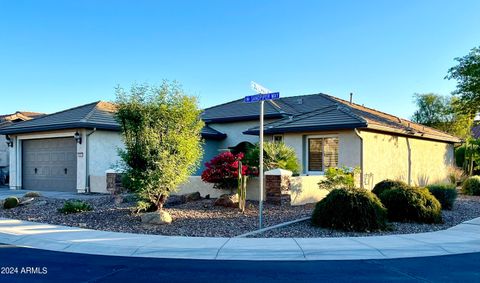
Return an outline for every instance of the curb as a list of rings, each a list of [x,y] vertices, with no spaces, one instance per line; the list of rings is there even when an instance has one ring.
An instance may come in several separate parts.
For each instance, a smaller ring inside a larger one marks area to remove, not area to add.
[[[167,236],[109,232],[31,222],[4,218],[0,218],[0,243],[53,251],[116,256],[185,259],[232,260],[264,260],[287,261],[326,260],[350,260],[385,259],[436,256],[480,252],[480,217],[441,231],[413,234],[360,237],[326,238],[219,238]]]

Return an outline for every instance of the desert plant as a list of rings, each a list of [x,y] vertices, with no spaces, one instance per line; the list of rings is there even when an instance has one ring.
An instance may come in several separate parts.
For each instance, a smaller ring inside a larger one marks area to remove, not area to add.
[[[242,212],[246,211],[245,210],[246,200],[246,194],[247,182],[248,176],[242,174],[243,170],[243,165],[241,161],[239,161],[238,176],[238,184],[237,193],[239,197],[239,207]]]
[[[214,183],[214,188],[219,189],[229,189],[231,193],[233,193],[233,189],[237,188],[238,184],[239,168],[240,161],[243,159],[244,155],[243,153],[234,154],[230,152],[223,152],[213,158],[209,162],[205,163],[206,169],[202,172],[201,177],[204,182],[210,183]],[[249,166],[243,165],[241,169],[241,175],[245,175]]]
[[[324,189],[330,191],[334,189],[343,188],[355,188],[355,176],[360,172],[359,168],[342,167],[340,168],[335,167],[331,167],[326,169],[325,174],[325,179],[321,180],[318,184],[320,189]]]
[[[91,211],[92,207],[87,203],[83,201],[77,200],[69,200],[65,202],[64,201],[63,207],[59,209],[59,212],[66,214],[78,213],[80,212]]]
[[[41,197],[41,194],[39,192],[31,191],[32,192],[28,192],[23,196],[25,197],[29,197],[34,198]]]
[[[388,217],[390,221],[428,223],[442,223],[441,203],[425,188],[394,188],[386,190],[379,195],[380,200],[384,204],[388,211]]]
[[[463,182],[466,178],[467,177],[463,169],[456,166],[449,166],[448,169],[448,177],[451,183],[456,185]]]
[[[480,195],[480,176],[472,176],[468,178],[467,178],[462,185],[462,191],[464,194],[471,195]]]
[[[20,201],[17,197],[9,197],[4,200],[3,206],[5,209],[9,209],[17,207],[19,205]]]
[[[123,171],[130,190],[136,193],[141,202],[150,204],[157,210],[161,210],[171,192],[177,190],[179,185],[185,182],[196,170],[203,152],[201,133],[204,124],[200,117],[201,112],[196,98],[186,95],[178,84],[165,82],[160,86],[134,85],[129,92],[117,87],[116,94],[116,118],[120,126],[125,148],[118,151],[123,163]]]
[[[427,186],[427,188],[430,192],[441,204],[442,209],[451,210],[457,197],[457,190],[455,185],[453,184],[435,184]]]
[[[266,171],[279,168],[287,170],[292,171],[293,174],[299,174],[300,170],[300,164],[298,160],[294,149],[282,142],[264,142],[264,170]],[[259,158],[259,145],[258,143],[248,149],[245,155],[244,163],[250,167],[250,172],[255,172],[254,176],[258,174]]]
[[[409,186],[405,182],[401,181],[386,179],[376,184],[372,190],[372,192],[378,196],[384,192],[384,191],[389,190],[395,188],[408,188]]]
[[[316,204],[312,217],[312,224],[318,226],[349,231],[372,231],[385,230],[387,227],[387,211],[378,198],[372,193],[364,189],[350,188],[343,188],[341,189],[336,189],[329,193],[326,197]]]

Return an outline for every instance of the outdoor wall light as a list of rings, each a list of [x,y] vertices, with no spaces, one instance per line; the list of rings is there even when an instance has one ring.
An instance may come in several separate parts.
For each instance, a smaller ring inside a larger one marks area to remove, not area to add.
[[[13,147],[13,141],[8,134],[7,136],[6,134],[6,141],[7,147]]]
[[[74,134],[74,138],[77,143],[80,144],[82,143],[82,138],[80,134],[79,135],[78,131]]]

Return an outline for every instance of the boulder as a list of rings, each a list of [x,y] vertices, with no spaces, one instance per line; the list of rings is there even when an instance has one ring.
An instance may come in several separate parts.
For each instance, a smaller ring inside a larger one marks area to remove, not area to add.
[[[224,194],[215,200],[214,205],[217,206],[231,207],[233,208],[238,207],[238,205],[239,199],[238,194],[229,195],[231,194]]]
[[[201,198],[200,192],[195,192],[193,193],[185,194],[181,196],[181,198],[184,204],[185,203],[200,200]]]
[[[42,201],[35,202],[31,205],[37,206],[40,206],[48,204],[46,203],[48,202],[44,200],[40,200]]]
[[[172,218],[168,212],[162,210],[162,211],[151,212],[149,213],[145,213],[141,215],[141,219],[142,223],[149,224],[157,224],[155,225],[169,224],[172,222]]]

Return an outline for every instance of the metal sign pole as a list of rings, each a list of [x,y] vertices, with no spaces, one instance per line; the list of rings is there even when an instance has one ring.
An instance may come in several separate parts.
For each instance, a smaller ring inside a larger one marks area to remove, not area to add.
[[[264,134],[264,101],[262,100],[260,104],[260,130],[259,161],[259,176],[260,188],[259,209],[259,229],[262,229],[263,204],[264,187],[264,183],[263,178],[264,180],[263,169],[263,160],[264,156],[263,152]]]

